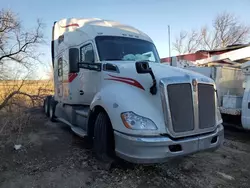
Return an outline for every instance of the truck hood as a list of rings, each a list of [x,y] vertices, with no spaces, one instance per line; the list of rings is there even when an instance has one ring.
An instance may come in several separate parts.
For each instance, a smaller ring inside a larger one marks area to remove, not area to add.
[[[184,77],[188,76],[206,82],[210,82],[214,83],[212,79],[203,75],[199,73],[184,69],[170,66],[159,63],[155,63],[149,62],[149,66],[150,66],[154,74],[157,81],[158,83],[161,78],[178,77]],[[110,61],[112,62],[107,62],[105,63],[110,63],[118,66],[120,72],[119,76],[134,79],[138,81],[143,84],[143,85],[148,83],[152,84],[152,80],[150,75],[148,74],[137,74],[135,66],[135,62],[129,61]]]

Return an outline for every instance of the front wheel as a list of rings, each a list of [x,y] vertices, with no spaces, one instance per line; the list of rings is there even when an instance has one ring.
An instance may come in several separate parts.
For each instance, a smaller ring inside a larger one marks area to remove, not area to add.
[[[99,159],[104,162],[111,162],[114,156],[114,136],[112,126],[110,120],[108,116],[105,112],[100,112],[97,117],[95,122],[94,131],[94,150],[97,157]]]

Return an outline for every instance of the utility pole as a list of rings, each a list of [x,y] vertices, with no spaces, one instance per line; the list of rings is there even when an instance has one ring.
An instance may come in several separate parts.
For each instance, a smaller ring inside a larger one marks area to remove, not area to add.
[[[170,62],[170,66],[172,66],[172,62],[171,53],[171,46],[170,42],[171,44],[170,37],[170,25],[168,25],[168,35],[169,49],[169,54]]]

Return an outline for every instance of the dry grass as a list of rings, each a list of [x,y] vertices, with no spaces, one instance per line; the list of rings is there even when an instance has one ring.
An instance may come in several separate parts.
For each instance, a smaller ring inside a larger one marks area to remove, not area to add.
[[[30,114],[26,112],[28,108],[41,106],[43,104],[43,100],[45,96],[53,94],[54,88],[52,81],[42,80],[44,81],[0,81],[0,105],[5,100],[7,96],[11,94],[11,93],[20,89],[20,92],[28,94],[30,96],[16,94],[9,100],[7,104],[0,112],[0,142],[2,137],[6,141],[17,142],[22,135],[22,131],[25,127],[29,125],[30,119]]]
[[[39,81],[0,81],[0,105],[8,95],[14,91],[17,91],[20,87],[20,92],[26,93],[29,95],[34,96],[35,100],[32,101],[29,96],[19,95],[15,95],[8,104],[10,107],[18,105],[19,106],[23,106],[30,107],[31,105],[36,106],[40,106],[42,101],[41,99],[47,95],[49,95],[53,94],[54,87],[52,81],[45,80]]]
[[[2,112],[0,114],[0,146],[1,144],[1,139],[3,143],[4,142],[8,142],[10,141],[14,144],[19,142],[22,137],[22,135],[23,129],[29,125],[30,125],[30,121],[31,115],[29,114],[22,110],[24,109],[18,108],[20,109],[16,109],[16,111],[12,113]]]

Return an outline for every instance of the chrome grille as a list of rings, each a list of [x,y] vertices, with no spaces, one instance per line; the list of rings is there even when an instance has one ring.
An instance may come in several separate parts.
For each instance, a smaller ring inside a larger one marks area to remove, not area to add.
[[[213,85],[203,84],[198,84],[198,96],[199,120],[199,128],[202,129],[212,127],[214,126],[216,122],[215,121],[215,93]]]
[[[181,137],[199,134],[214,131],[216,127],[216,117],[215,110],[217,105],[216,98],[214,90],[214,86],[212,82],[203,78],[202,81],[198,80],[196,85],[190,84],[196,79],[189,76],[175,76],[161,79],[160,84],[160,92],[162,101],[162,105],[164,114],[165,123],[167,131],[172,137]]]
[[[192,89],[190,84],[186,83],[187,84],[176,84],[168,85],[167,88],[169,104],[169,106],[171,114],[173,130],[176,132],[183,132],[190,131],[194,129],[194,113],[193,106],[192,93]]]

